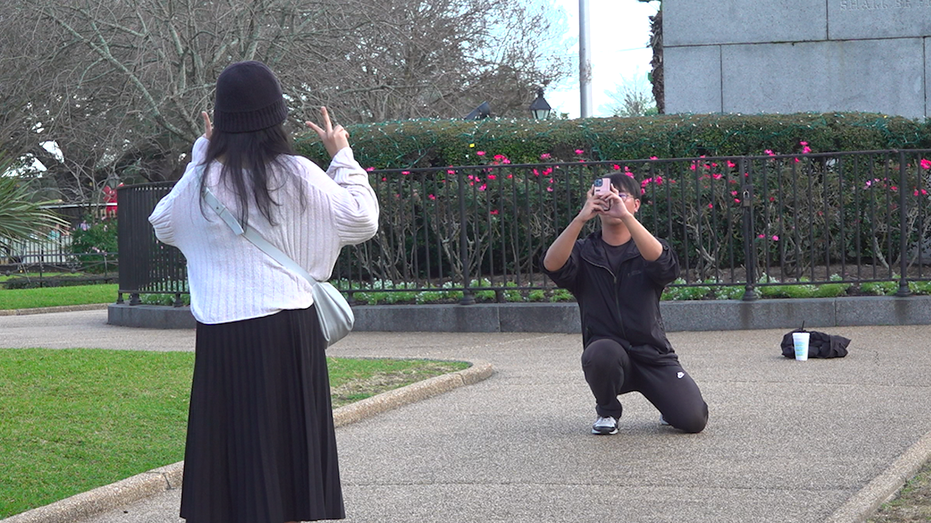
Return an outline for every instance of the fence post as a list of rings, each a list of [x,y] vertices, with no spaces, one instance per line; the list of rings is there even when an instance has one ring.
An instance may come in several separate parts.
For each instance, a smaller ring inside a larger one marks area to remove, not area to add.
[[[907,173],[906,156],[904,151],[899,151],[899,169],[900,173],[899,190],[900,234],[900,277],[899,288],[896,294],[897,297],[908,297],[911,293],[909,287],[906,273],[908,266],[908,261],[907,214],[906,210],[907,198]],[[920,241],[918,247],[921,248]]]
[[[745,291],[741,301],[753,301],[758,298],[754,291],[756,278],[755,273],[755,262],[753,211],[752,205],[753,191],[752,180],[747,158],[741,157],[739,161],[739,173],[744,173],[741,189],[741,198],[742,218],[745,253],[746,279]]]
[[[467,219],[466,215],[465,194],[463,174],[458,171],[458,188],[459,208],[460,238],[460,261],[462,265],[463,287],[463,294],[460,305],[470,305],[475,303],[475,298],[469,288],[470,282],[470,256],[468,250],[468,240],[466,230]]]

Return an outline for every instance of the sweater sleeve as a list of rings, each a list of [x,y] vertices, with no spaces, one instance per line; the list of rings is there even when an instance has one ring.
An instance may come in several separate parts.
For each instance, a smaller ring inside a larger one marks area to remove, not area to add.
[[[173,205],[178,196],[184,192],[187,186],[198,181],[197,168],[203,161],[209,141],[203,135],[195,143],[192,150],[191,160],[187,166],[181,179],[166,196],[160,200],[148,219],[154,229],[157,238],[164,243],[175,246],[175,233],[172,223],[172,213]]]
[[[351,149],[347,147],[340,150],[333,158],[326,172],[337,184],[347,190],[333,199],[336,226],[340,236],[340,245],[351,245],[363,242],[373,237],[378,229],[379,207],[375,193],[370,185],[367,172],[355,160]]]

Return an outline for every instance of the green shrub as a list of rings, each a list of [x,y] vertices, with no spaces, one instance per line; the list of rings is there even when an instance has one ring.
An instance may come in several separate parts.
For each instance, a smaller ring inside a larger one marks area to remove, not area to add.
[[[877,282],[865,282],[860,284],[859,286],[861,293],[871,295],[890,295],[894,294],[898,291],[899,285],[897,281],[879,281]]]
[[[575,301],[575,298],[567,289],[558,288],[554,289],[552,295],[550,299],[551,302],[570,302]]]
[[[86,218],[72,231],[71,250],[80,263],[83,271],[87,272],[96,273],[113,271],[118,261],[118,229],[116,219],[109,219],[97,220],[90,218]]]
[[[710,294],[712,289],[708,286],[694,286],[690,287],[680,286],[670,286],[665,289],[661,298],[664,300],[699,300],[707,298]],[[677,278],[672,285],[685,285],[686,281],[681,278]]]
[[[872,113],[806,113],[785,115],[687,114],[624,118],[618,117],[536,121],[527,119],[441,120],[413,120],[349,126],[355,157],[364,166],[386,169],[471,165],[481,163],[474,153],[484,151],[506,156],[514,163],[539,163],[541,154],[550,154],[554,161],[577,161],[576,149],[585,151],[584,159],[590,161],[709,156],[733,156],[759,154],[766,150],[794,153],[800,150],[799,141],[806,141],[814,151],[849,151],[931,147],[931,123]],[[324,166],[330,160],[315,134],[309,132],[295,142],[296,149]]]

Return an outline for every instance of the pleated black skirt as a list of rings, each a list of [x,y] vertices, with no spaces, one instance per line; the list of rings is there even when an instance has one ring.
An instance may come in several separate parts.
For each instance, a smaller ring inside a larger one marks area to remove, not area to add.
[[[288,310],[266,317],[222,324],[197,324],[195,366],[192,385],[180,515],[190,523],[277,523],[345,518],[340,482],[325,351],[326,344],[318,323],[315,307],[303,310]]]

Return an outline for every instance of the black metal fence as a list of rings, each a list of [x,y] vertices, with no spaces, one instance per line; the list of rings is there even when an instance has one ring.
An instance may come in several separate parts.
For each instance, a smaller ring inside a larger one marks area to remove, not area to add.
[[[332,275],[338,287],[349,292],[462,291],[462,303],[472,303],[475,292],[492,290],[500,301],[504,293],[554,290],[540,270],[540,259],[550,243],[578,212],[593,178],[623,172],[635,178],[642,187],[639,220],[653,233],[670,241],[680,260],[683,278],[673,286],[744,286],[744,299],[754,299],[756,287],[804,281],[808,283],[898,281],[901,294],[907,294],[909,281],[929,281],[927,263],[931,262],[931,222],[928,218],[931,150],[906,150],[784,155],[514,165],[498,156],[485,165],[422,169],[372,171],[369,175],[381,206],[380,228],[374,239],[343,251]],[[178,303],[186,288],[183,258],[176,249],[157,243],[146,219],[158,200],[171,189],[169,183],[120,188],[120,290],[137,302],[139,293],[171,293]]]
[[[118,303],[124,303],[123,294],[130,293],[130,305],[140,304],[140,293],[155,294],[171,294],[175,296],[175,304],[180,305],[182,295],[187,293],[187,277],[184,257],[178,249],[159,242],[156,238],[148,218],[158,201],[171,190],[174,182],[162,182],[150,184],[118,187],[118,199],[120,203],[120,217],[118,227],[118,237],[120,258]]]
[[[98,220],[109,217],[115,217],[116,204],[89,205],[56,205],[43,207],[53,211],[68,222],[68,225],[38,232],[27,238],[12,240],[7,239],[0,241],[0,272],[6,275],[23,274],[22,279],[37,284],[47,284],[62,274],[79,272],[93,274],[80,281],[109,281],[117,278],[117,253],[98,250],[94,252],[75,252],[75,248],[72,244],[72,233],[80,227],[87,227],[85,220]]]

